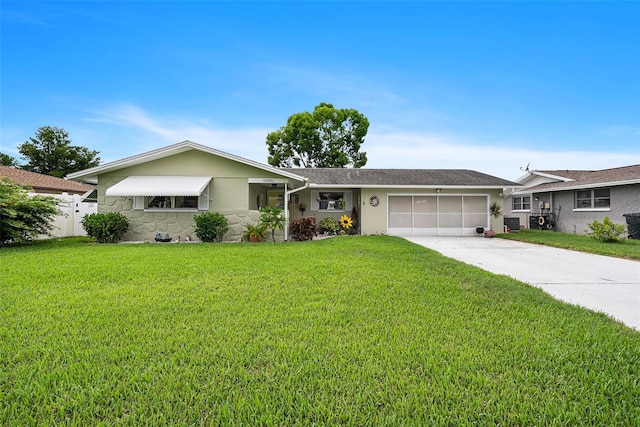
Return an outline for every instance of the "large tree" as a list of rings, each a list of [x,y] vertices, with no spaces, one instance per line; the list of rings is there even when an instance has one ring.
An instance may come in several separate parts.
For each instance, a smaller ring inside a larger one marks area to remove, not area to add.
[[[0,165],[2,166],[17,167],[18,165],[18,160],[13,157],[4,153],[0,153]]]
[[[367,163],[366,152],[360,152],[360,148],[368,131],[369,121],[364,115],[354,109],[336,109],[332,104],[322,103],[315,107],[312,113],[307,112],[297,113],[289,117],[286,125],[275,131],[268,134],[266,142],[268,146],[268,163],[273,166],[280,167],[315,167],[338,168],[350,167],[359,168]]]
[[[21,154],[27,161],[21,168],[34,172],[59,177],[63,177],[70,173],[99,165],[100,159],[97,151],[90,150],[85,147],[71,145],[68,133],[63,129],[49,126],[39,127],[35,137],[25,142],[18,147]]]

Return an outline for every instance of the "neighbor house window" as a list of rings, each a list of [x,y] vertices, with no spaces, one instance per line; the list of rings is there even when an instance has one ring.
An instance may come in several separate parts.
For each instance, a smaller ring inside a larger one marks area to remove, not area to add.
[[[579,190],[575,192],[575,209],[587,209],[610,208],[610,189],[592,189],[590,190]]]
[[[512,199],[512,209],[513,211],[522,210],[530,210],[531,208],[531,196],[514,196]]]
[[[343,211],[349,210],[352,208],[351,191],[312,191],[311,209],[321,211],[336,211],[334,210]]]

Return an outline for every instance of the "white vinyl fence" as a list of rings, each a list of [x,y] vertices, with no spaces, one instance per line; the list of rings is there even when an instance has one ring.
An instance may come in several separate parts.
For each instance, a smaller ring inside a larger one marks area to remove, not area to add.
[[[64,214],[56,216],[53,223],[54,226],[51,232],[53,237],[85,236],[86,234],[82,226],[81,222],[84,215],[93,213],[97,213],[97,202],[85,202],[81,200],[81,196],[76,194],[71,195],[64,193],[60,195],[51,195],[59,200],[59,208]]]

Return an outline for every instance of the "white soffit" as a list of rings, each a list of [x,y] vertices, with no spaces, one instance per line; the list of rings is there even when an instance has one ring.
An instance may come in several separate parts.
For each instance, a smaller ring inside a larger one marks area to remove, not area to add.
[[[119,182],[106,190],[106,196],[199,196],[204,190],[212,178],[200,176],[130,176]]]

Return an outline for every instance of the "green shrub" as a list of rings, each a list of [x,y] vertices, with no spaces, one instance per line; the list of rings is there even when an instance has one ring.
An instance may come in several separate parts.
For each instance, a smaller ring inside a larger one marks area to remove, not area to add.
[[[27,191],[20,186],[5,178],[0,178],[0,245],[10,242],[31,240],[41,235],[50,235],[54,217],[60,213],[57,200],[50,196],[37,195],[32,197],[28,195]]]
[[[202,242],[212,242],[216,241],[218,242],[222,241],[223,235],[229,230],[227,217],[217,212],[205,212],[199,215],[195,215],[194,218],[196,224],[195,233]]]
[[[85,215],[81,222],[84,229],[90,237],[94,239],[99,243],[114,243],[120,241],[129,228],[129,221],[123,214],[116,212],[108,213],[96,213]]]
[[[626,231],[626,224],[615,224],[607,215],[603,219],[602,223],[596,220],[589,224],[588,225],[591,231],[587,233],[587,235],[601,242],[615,242],[619,240],[619,236]]]
[[[317,235],[317,229],[316,218],[312,216],[308,216],[297,219],[293,221],[290,228],[293,235],[295,239],[300,241],[311,240]]]
[[[320,220],[319,224],[320,232],[324,233],[335,234],[341,229],[341,224],[337,219],[328,217]]]

